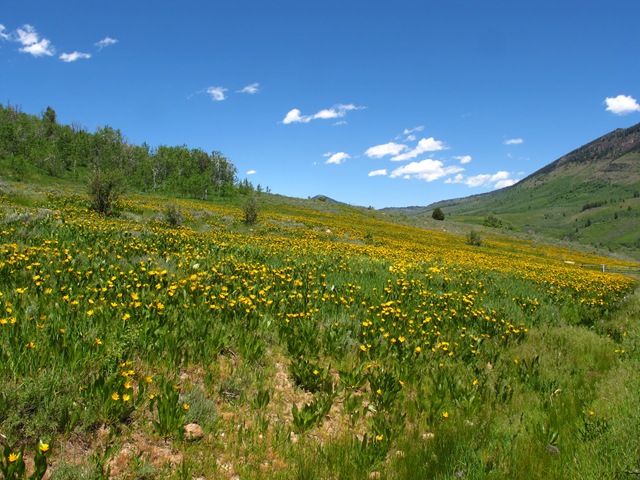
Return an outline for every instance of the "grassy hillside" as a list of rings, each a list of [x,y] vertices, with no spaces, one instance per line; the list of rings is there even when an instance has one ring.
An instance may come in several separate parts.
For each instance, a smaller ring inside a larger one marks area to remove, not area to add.
[[[119,478],[338,479],[383,478],[615,478],[640,471],[640,448],[640,330],[634,278],[609,272],[638,273],[638,265],[496,234],[483,234],[481,246],[470,245],[465,235],[389,223],[389,215],[335,203],[258,194],[258,223],[244,225],[241,197],[218,203],[129,195],[120,202],[117,216],[105,217],[90,211],[85,193],[71,187],[40,187],[5,182],[0,189],[0,432],[6,437],[0,460],[5,477],[25,463],[29,473],[46,463],[51,479]]]
[[[449,219],[479,225],[483,224],[488,215],[495,215],[506,224],[522,232],[543,234],[555,238],[624,252],[637,258],[640,247],[640,124],[626,129],[619,129],[572,152],[552,163],[513,186],[490,193],[436,203],[425,208],[406,211],[410,216],[429,216],[434,208],[441,207]]]

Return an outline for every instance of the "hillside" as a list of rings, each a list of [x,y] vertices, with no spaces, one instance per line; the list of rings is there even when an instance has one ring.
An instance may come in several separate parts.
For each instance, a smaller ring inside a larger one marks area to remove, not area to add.
[[[637,255],[640,245],[640,124],[625,129],[618,129],[595,140],[573,151],[544,167],[511,187],[484,194],[438,202],[423,208],[415,208],[405,213],[419,217],[429,216],[434,208],[439,207],[446,213],[448,219],[479,225],[483,224],[488,215],[493,215],[505,225],[524,232],[540,234],[555,238]]]
[[[637,388],[640,384],[638,306],[634,300],[624,301],[637,285],[631,278],[579,266],[597,264],[637,272],[637,265],[504,236],[484,234],[482,246],[470,246],[463,235],[396,224],[379,212],[326,201],[294,199],[258,192],[259,218],[252,226],[242,222],[241,198],[207,201],[128,193],[119,203],[116,216],[99,215],[89,209],[87,195],[78,186],[46,186],[4,181],[0,186],[0,427],[6,446],[0,456],[0,469],[8,465],[49,465],[48,478],[141,478],[272,479],[323,478],[358,479],[457,478],[464,469],[470,478],[514,478],[519,471],[542,472],[527,478],[605,478],[608,472],[632,472],[640,449]],[[171,217],[169,206],[181,214]]]

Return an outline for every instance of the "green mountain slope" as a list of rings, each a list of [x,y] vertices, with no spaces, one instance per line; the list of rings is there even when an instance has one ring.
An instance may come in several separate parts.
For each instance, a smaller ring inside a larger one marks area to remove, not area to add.
[[[433,208],[440,207],[449,219],[469,223],[484,224],[488,215],[493,215],[505,225],[524,231],[587,244],[607,247],[613,250],[640,250],[640,124],[624,129],[618,129],[595,140],[571,152],[510,187],[485,194],[439,202],[407,213],[419,216],[430,215]]]

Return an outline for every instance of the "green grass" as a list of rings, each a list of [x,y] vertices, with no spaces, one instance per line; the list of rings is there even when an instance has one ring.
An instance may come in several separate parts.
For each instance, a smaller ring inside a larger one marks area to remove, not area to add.
[[[12,453],[25,446],[28,456],[40,438],[49,443],[50,478],[105,478],[109,469],[123,478],[390,478],[622,478],[640,468],[640,397],[639,304],[631,280],[565,264],[567,257],[580,263],[612,261],[542,244],[484,233],[482,246],[466,245],[463,232],[457,235],[392,223],[379,213],[342,205],[261,195],[258,224],[250,228],[242,223],[241,201],[220,204],[135,196],[122,200],[119,217],[104,218],[87,210],[87,199],[74,189],[23,188],[14,183],[4,188],[20,194],[1,197],[0,220],[0,428]],[[186,423],[200,424],[204,437],[190,442],[182,433]],[[169,203],[183,215],[179,226],[165,217]]]

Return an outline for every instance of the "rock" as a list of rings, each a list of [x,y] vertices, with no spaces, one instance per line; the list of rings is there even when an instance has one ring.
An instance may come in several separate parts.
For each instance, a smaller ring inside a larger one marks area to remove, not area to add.
[[[550,454],[556,456],[560,455],[560,450],[555,446],[551,444],[548,444],[546,447],[546,451]]]
[[[195,423],[191,423],[184,426],[185,435],[185,439],[189,441],[196,441],[201,439],[204,435],[202,427]]]

